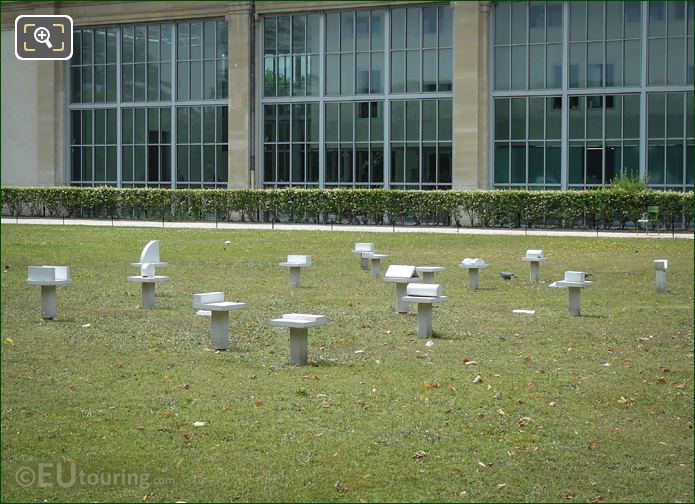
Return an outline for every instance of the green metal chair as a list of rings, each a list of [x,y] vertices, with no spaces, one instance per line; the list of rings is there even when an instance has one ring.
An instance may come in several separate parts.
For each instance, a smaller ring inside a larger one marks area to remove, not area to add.
[[[659,206],[648,206],[647,211],[642,213],[641,218],[637,222],[637,229],[638,233],[641,225],[645,230],[645,234],[647,234],[650,226],[658,232],[658,227],[657,227],[659,212]]]

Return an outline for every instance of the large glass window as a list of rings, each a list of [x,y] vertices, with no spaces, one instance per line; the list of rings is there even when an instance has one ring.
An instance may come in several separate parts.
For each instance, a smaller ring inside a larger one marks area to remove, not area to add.
[[[649,56],[648,75],[648,85],[680,85],[693,83],[693,2],[673,1],[675,2],[652,2],[648,4],[649,9],[648,28],[648,52]]]
[[[262,180],[265,187],[298,186],[302,187],[425,188],[450,188],[452,179],[451,131],[452,127],[452,14],[448,4],[412,7],[343,10],[282,16],[268,16],[263,18],[264,88],[261,100],[262,118]],[[313,83],[297,93],[297,56],[304,54],[315,59]],[[408,93],[428,94],[432,99],[404,99]],[[323,62],[324,72],[320,72],[319,62]]]
[[[70,181],[72,185],[114,185],[124,187],[225,187],[227,180],[227,64],[228,44],[226,23],[221,20],[196,21],[76,29],[74,36],[74,55],[70,62]],[[186,106],[176,106],[185,101]]]

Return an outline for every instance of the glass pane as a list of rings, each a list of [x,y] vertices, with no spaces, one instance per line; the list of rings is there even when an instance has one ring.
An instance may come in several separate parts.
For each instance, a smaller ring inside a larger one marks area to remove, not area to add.
[[[405,151],[405,182],[410,183],[419,183],[419,164],[419,146],[407,144]]]
[[[677,142],[669,142],[666,147],[666,184],[677,184],[679,185],[683,183],[683,144],[676,141]]]
[[[176,70],[177,74],[176,79],[176,91],[179,100],[188,100],[189,95],[188,92],[188,62],[178,63]]]
[[[306,84],[306,56],[293,56],[293,71],[292,94],[294,96],[302,96],[305,94]]]
[[[356,46],[356,50],[361,51],[368,51],[370,48],[370,30],[369,26],[370,20],[370,11],[357,11],[355,18]]]
[[[104,102],[106,98],[106,74],[104,65],[96,65],[94,68],[94,102]]]
[[[340,103],[340,141],[352,141],[353,137],[353,103],[349,102],[347,103]]]
[[[608,144],[607,143],[605,151],[605,171],[603,184],[609,184],[616,176],[616,175],[621,173],[621,148],[619,142]]]
[[[159,67],[157,63],[148,63],[147,66],[147,97],[148,101],[159,101]]]
[[[215,147],[212,145],[205,145],[203,148],[203,182],[215,182]]]
[[[602,124],[603,106],[603,96],[588,96],[586,99],[587,106],[586,127],[586,138],[603,138],[603,128]]]
[[[355,166],[356,164],[355,173],[355,182],[369,182],[369,150],[367,146],[369,144],[357,144],[355,151]]]
[[[422,100],[422,140],[437,140],[437,119],[436,117],[437,101],[433,100]]]
[[[190,64],[190,68],[191,72],[190,77],[190,98],[194,100],[202,98],[202,70],[200,61],[192,61]]]
[[[176,130],[177,140],[178,143],[188,143],[189,139],[188,112],[188,108],[184,107],[178,107],[177,110],[177,126]]]
[[[122,42],[121,47],[122,55],[121,55],[123,63],[132,62],[133,60],[134,33],[134,27],[122,27]],[[78,42],[77,31],[75,33],[73,41],[75,44],[75,49],[77,49]],[[72,56],[76,58],[76,53]]]
[[[684,95],[681,93],[670,93],[666,95],[666,136],[669,138],[682,138],[683,136],[684,109],[683,104],[683,99]]]
[[[401,141],[405,139],[404,129],[405,107],[405,102],[401,101],[391,102],[391,126],[390,128],[391,140]]]
[[[200,143],[202,140],[202,112],[201,107],[190,107],[190,143]]]
[[[624,116],[623,121],[623,138],[639,138],[640,110],[640,97],[637,95],[625,95],[623,98],[623,112]]]
[[[423,65],[422,74],[423,78],[422,89],[423,92],[434,92],[437,88],[437,73],[436,69],[437,61],[437,50],[423,50]]]
[[[144,62],[146,59],[147,33],[147,26],[135,26],[134,62]]]
[[[298,53],[306,53],[306,19],[304,15],[294,15],[292,18],[292,53],[296,54]]]
[[[638,39],[633,41],[628,41],[624,42],[625,62],[624,66],[625,70],[625,74],[624,85],[629,86],[636,86],[640,84],[641,63],[640,52],[641,54],[640,42]]]
[[[411,141],[416,141],[420,139],[420,101],[406,101],[406,140]]]
[[[305,144],[291,145],[292,156],[291,179],[292,183],[303,183],[305,180]]]
[[[318,103],[310,103],[305,106],[307,107],[306,116],[307,124],[306,128],[307,134],[307,142],[319,142],[319,134],[320,124],[319,122],[320,106]]]
[[[421,47],[421,24],[420,17],[421,9],[417,7],[415,8],[408,8],[406,18],[407,16],[406,41],[406,48],[413,49]]]
[[[277,106],[278,128],[277,133],[278,137],[277,142],[290,142],[290,104],[281,104]]]
[[[227,66],[227,59],[217,60],[216,67],[216,90],[218,99],[223,98],[227,98],[228,94]]]
[[[106,109],[106,143],[113,145],[117,143],[117,124],[116,109]]]
[[[663,2],[650,2],[648,5],[649,13],[649,17],[648,21],[649,25],[649,36],[651,37],[664,36],[666,32],[665,12],[666,8],[666,4]]]
[[[605,97],[606,99],[605,116],[605,138],[613,138],[617,139],[622,138],[621,126],[622,116],[622,97],[609,95]]]
[[[512,46],[512,89],[527,89],[527,79],[526,46]]]
[[[122,109],[122,144],[133,144],[133,109]]]
[[[104,64],[106,61],[106,30],[103,28],[98,28],[94,30],[94,64]],[[102,157],[106,154],[102,152]]]
[[[146,152],[144,146],[136,146],[134,149],[134,181],[139,182],[146,182]]]
[[[147,41],[147,61],[159,61],[159,39],[160,35],[159,31],[159,25],[152,25],[147,28],[148,32]]]
[[[110,182],[117,182],[117,154],[116,147],[106,147],[106,166],[105,181]]]
[[[160,48],[162,61],[171,61],[172,41],[172,25],[167,24],[161,26],[161,43]]]
[[[326,55],[326,95],[338,95],[340,92],[340,55]]]
[[[377,52],[371,54],[371,92],[375,94],[379,94],[383,93],[383,85],[384,73],[383,69],[384,63],[384,57],[382,52]]]
[[[545,182],[548,184],[559,184],[561,181],[561,148],[559,144],[546,144],[546,162],[545,166],[546,174],[546,178]]]
[[[586,83],[585,76],[585,72],[586,44],[582,43],[574,43],[570,45],[569,80],[569,87],[574,88],[585,87]]]
[[[350,95],[354,93],[354,67],[353,54],[340,54],[341,68],[340,72],[341,82],[340,91],[342,95]]]
[[[338,52],[340,49],[339,43],[340,43],[340,12],[329,12],[326,16],[326,52]]]
[[[379,9],[371,11],[371,46],[372,50],[377,50],[379,51],[384,50],[384,11]]]
[[[319,149],[318,145],[307,144],[307,182],[319,183],[319,171],[320,167],[319,160]]]
[[[585,152],[583,143],[571,143],[569,149],[569,175],[568,184],[584,184],[584,154]]]
[[[547,42],[560,42],[562,39],[562,2],[548,2],[547,5],[546,19],[547,27]]]
[[[188,181],[188,146],[177,146],[177,169],[176,182],[184,182]]]
[[[604,181],[602,175],[603,169],[603,150],[599,144],[592,145],[588,144],[586,150],[586,184],[600,184]]]
[[[370,102],[357,102],[355,105],[355,141],[368,141],[369,139]]]
[[[452,91],[452,49],[439,49],[439,56],[438,66],[439,78],[439,91]]]
[[[570,108],[569,113],[569,138],[585,138],[585,133],[584,124],[585,116],[584,111],[585,97],[582,96],[578,97],[569,97]]]
[[[316,96],[320,94],[319,84],[320,86],[319,71],[319,55],[306,57],[307,64],[306,91],[307,96]]]
[[[395,144],[397,145],[391,144],[391,182],[404,182],[404,172],[405,166],[404,149],[403,145]]]
[[[164,146],[160,146],[159,150],[160,162],[160,181],[167,183],[171,182],[171,145],[166,145]]]
[[[190,25],[190,55],[191,59],[201,59],[202,55],[202,24],[198,22],[191,22]]]
[[[383,141],[383,102],[371,102],[371,116],[370,133],[370,137],[372,141]]]
[[[604,29],[603,25],[604,21],[603,2],[595,2],[591,1],[587,3],[587,32],[588,40],[602,40],[604,37]]]
[[[591,43],[587,44],[587,87],[602,87],[603,83],[603,43]]]
[[[495,114],[495,140],[505,140],[509,139],[510,124],[509,119],[509,99],[504,98],[494,100],[495,108],[494,106]]]
[[[106,68],[106,102],[115,102],[117,93],[116,86],[117,86],[116,65],[108,65]]]
[[[190,160],[189,166],[190,182],[200,182],[202,178],[201,176],[202,166],[202,154],[200,145],[192,145],[189,152]]]
[[[560,139],[561,133],[562,105],[562,97],[551,97],[546,99],[546,139]]]
[[[624,144],[623,149],[623,160],[622,164],[623,172],[635,175],[639,175],[639,148],[636,144],[634,145],[630,145]]]
[[[526,149],[524,144],[517,144],[513,143],[511,146],[511,178],[510,183],[526,183]]]
[[[406,74],[406,92],[420,92],[420,87],[421,70],[420,67],[420,55],[419,51],[407,51]]]
[[[641,2],[635,1],[624,2],[624,20],[625,38],[640,38],[641,32]]]
[[[93,140],[92,110],[82,110],[82,123],[81,121],[82,128],[82,144],[87,145],[92,144]]]
[[[147,140],[148,144],[155,144],[159,143],[159,108],[148,108],[147,121],[147,131],[148,129]]]
[[[529,2],[529,42],[534,43],[545,42],[545,6],[544,2]]]
[[[325,182],[337,182],[338,178],[338,156],[339,152],[337,144],[327,144],[325,150]]]
[[[306,35],[307,52],[315,54],[319,53],[320,41],[320,15],[316,14],[311,14],[307,16]]]
[[[510,83],[510,47],[495,47],[495,89],[500,90],[505,90],[509,89]]]
[[[529,172],[528,179],[529,184],[544,184],[544,147],[542,143],[533,143],[529,144],[529,148],[528,157],[529,155],[528,168]]]
[[[422,23],[423,43],[423,47],[428,48],[437,47],[437,6],[429,6],[422,9]]]
[[[614,1],[608,1],[606,4],[606,39],[619,39],[623,38],[623,7],[622,2]]]
[[[527,42],[527,28],[528,24],[527,19],[527,3],[514,2],[512,3],[511,22],[511,39],[514,44]]]
[[[287,56],[280,56],[276,58],[277,64],[277,96],[288,96],[290,91],[291,68],[291,57]]]
[[[526,139],[526,98],[511,98],[511,139]]]
[[[391,93],[401,93],[405,91],[405,51],[399,51],[391,53]]]
[[[694,164],[693,155],[695,148],[694,144],[687,144],[686,147],[686,170],[685,183],[690,186],[692,186],[694,181],[693,172],[693,168]]]
[[[432,143],[427,143],[422,145],[422,157],[421,161],[422,181],[424,183],[436,183],[436,165],[437,161],[436,144]]]
[[[438,8],[438,21],[439,43],[439,47],[453,47],[452,36],[452,13],[450,5],[440,5]]]
[[[81,44],[81,51],[82,59],[81,63],[84,65],[89,65],[93,64],[93,33],[91,29],[82,29]]]
[[[452,101],[448,99],[443,99],[438,101],[439,103],[438,118],[438,138],[440,141],[445,140],[452,140]]]
[[[532,89],[541,89],[545,87],[544,75],[545,73],[545,45],[533,45],[529,47],[529,60],[530,65],[529,74],[529,87]]]
[[[93,150],[92,147],[82,147],[82,181],[91,182],[93,181],[93,162],[92,158],[93,154]]]
[[[570,41],[577,41],[586,40],[586,2],[575,1],[569,3],[570,11]]]
[[[352,51],[354,48],[354,16],[352,11],[341,12],[340,42],[341,51]]]
[[[544,122],[545,112],[544,110],[545,98],[539,97],[535,98],[529,98],[529,130],[528,139],[544,139]]]
[[[203,55],[204,59],[211,59],[216,57],[216,21],[206,21],[203,26],[203,35],[204,39],[203,42]]]
[[[665,102],[665,95],[659,93],[647,94],[648,102],[648,138],[664,138]]]
[[[305,104],[292,104],[292,121],[291,142],[301,142],[305,141]]]
[[[370,62],[370,53],[358,53],[356,56],[356,93],[359,94],[369,93],[370,87],[370,76],[369,72]]]
[[[561,44],[550,44],[546,46],[547,52],[547,62],[546,77],[547,81],[546,86],[548,88],[560,88],[562,85],[562,63],[561,58],[562,48]]]
[[[693,138],[693,123],[694,119],[693,108],[694,107],[693,100],[693,93],[688,93],[685,95],[686,107],[686,138]]]
[[[510,43],[510,13],[511,7],[509,3],[493,3],[495,24],[494,25],[494,40],[495,44],[506,44]]]
[[[680,1],[666,2],[668,17],[667,23],[668,29],[668,36],[681,36],[685,35],[686,2]]]
[[[146,64],[134,64],[134,101],[142,102],[146,100]]]
[[[326,103],[325,108],[325,141],[329,142],[334,141],[338,141],[338,134],[339,114],[338,103]]]
[[[495,144],[494,159],[494,184],[505,184],[509,182],[509,147],[507,143],[502,143],[500,144]]]
[[[134,110],[134,144],[142,144],[146,143],[146,127],[145,108],[138,108]]]
[[[277,18],[273,17],[266,17],[263,24],[264,28],[263,36],[264,36],[263,40],[264,54],[276,54],[276,29],[277,31],[276,22]]]
[[[216,140],[218,143],[222,143],[226,145],[228,142],[228,108],[225,106],[219,106],[215,108],[216,114],[216,126],[217,130],[216,136]],[[164,114],[165,110],[162,110],[162,120],[164,120]]]
[[[351,144],[340,144],[340,182],[345,183],[351,183],[353,180],[353,152]]]
[[[94,144],[106,144],[106,111],[103,109],[98,109],[94,111]]]
[[[383,144],[373,144],[371,147],[371,158],[370,181],[374,183],[383,184],[384,170],[383,158],[384,154],[383,149]]]
[[[622,42],[606,42],[606,86],[618,86],[622,85]]]
[[[651,144],[648,146],[647,163],[647,175],[649,178],[648,182],[651,184],[664,184],[664,146],[661,144]]]
[[[83,67],[81,72],[82,82],[81,96],[83,104],[84,103],[92,102],[93,97],[92,68],[93,67]]]
[[[189,46],[189,27],[188,23],[179,23],[177,26],[177,60],[182,60],[189,59],[190,55]]]
[[[685,67],[684,63],[685,59],[685,41],[689,39],[681,38],[674,38],[672,39],[668,39],[667,50],[667,84],[685,84],[685,74],[684,76]],[[692,39],[690,39],[690,45],[692,45]]]

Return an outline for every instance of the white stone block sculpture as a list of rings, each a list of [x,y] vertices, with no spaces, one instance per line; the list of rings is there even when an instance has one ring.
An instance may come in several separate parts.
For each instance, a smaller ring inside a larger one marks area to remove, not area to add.
[[[579,316],[581,313],[580,305],[581,297],[581,289],[593,284],[593,282],[585,280],[585,273],[576,271],[566,271],[563,280],[556,281],[550,284],[549,287],[556,288],[568,288],[569,294],[568,313],[573,316]]]
[[[129,276],[127,281],[141,284],[141,308],[146,309],[153,309],[155,305],[155,284],[170,280],[168,276],[155,275],[153,266],[145,263],[141,268],[141,276]]]
[[[547,258],[543,255],[543,251],[539,249],[527,249],[525,257],[522,257],[522,261],[529,262],[530,264],[530,283],[538,283],[539,279],[539,266],[540,262],[547,261]]]
[[[460,268],[468,269],[469,273],[469,288],[472,290],[477,290],[479,287],[479,269],[483,269],[489,267],[489,264],[487,264],[480,258],[465,258],[459,265]]]
[[[364,257],[364,253],[369,252],[375,252],[375,248],[374,243],[355,243],[355,247],[352,252],[360,255],[360,269],[364,270],[368,270],[368,258]]]
[[[417,336],[420,338],[430,338],[433,332],[432,325],[432,304],[442,302],[449,300],[447,296],[442,295],[442,289],[441,285],[435,284],[407,284],[407,295],[403,297],[403,301],[407,303],[417,304],[418,320],[418,327]]]
[[[306,365],[308,361],[308,329],[312,327],[324,326],[327,322],[327,317],[321,315],[290,313],[282,315],[282,318],[270,320],[271,326],[280,327],[288,327],[290,330],[289,344],[290,348],[290,354],[289,361],[290,365]]]
[[[146,244],[142,251],[139,262],[131,263],[131,267],[141,267],[141,265],[146,263],[154,266],[155,267],[165,267],[169,264],[160,260],[160,244],[159,240],[152,240]]]
[[[667,293],[667,278],[666,274],[668,266],[668,260],[664,259],[654,260],[654,266],[656,274],[656,291],[659,293]]]
[[[294,288],[300,288],[301,268],[310,267],[312,263],[311,256],[303,255],[287,255],[287,261],[279,263],[279,267],[289,268],[290,272],[289,281],[290,286]]]
[[[390,257],[387,255],[374,252],[366,252],[361,256],[371,261],[371,276],[374,278],[380,278],[380,268],[381,260]]]
[[[67,285],[71,284],[70,272],[68,266],[28,266],[27,285],[36,285],[41,286],[41,315],[43,319],[51,320],[56,318],[57,307],[56,286]]]
[[[206,293],[193,294],[193,308],[199,311],[211,311],[211,327],[212,331],[211,348],[215,350],[227,350],[229,346],[229,312],[244,309],[247,304],[239,302],[224,302],[224,292],[210,292]]]
[[[403,301],[403,298],[406,294],[407,288],[407,284],[421,281],[415,266],[405,265],[390,265],[384,277],[384,282],[395,283],[396,285],[395,298],[396,313],[406,314],[409,313],[409,304]]]
[[[422,281],[425,283],[434,283],[435,273],[443,271],[447,268],[443,267],[433,266],[420,266],[416,268],[417,273],[422,274]]]

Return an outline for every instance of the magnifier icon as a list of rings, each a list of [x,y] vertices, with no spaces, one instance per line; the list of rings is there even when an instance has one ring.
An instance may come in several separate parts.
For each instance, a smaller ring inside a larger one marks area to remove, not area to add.
[[[50,41],[50,32],[47,28],[43,27],[38,27],[34,32],[34,38],[38,43],[45,44],[49,49],[53,47]]]

